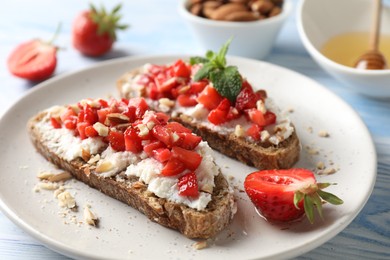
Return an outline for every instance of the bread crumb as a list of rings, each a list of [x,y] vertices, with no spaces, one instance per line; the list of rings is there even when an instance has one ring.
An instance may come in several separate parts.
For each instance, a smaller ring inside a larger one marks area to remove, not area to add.
[[[324,137],[325,138],[330,137],[330,135],[327,131],[323,130],[321,130],[320,132],[319,130],[318,136],[320,137]]]
[[[313,128],[311,127],[307,127],[307,131],[310,133],[313,133]]]
[[[323,174],[328,175],[336,173],[336,169],[334,168],[326,168],[323,172]]]
[[[61,207],[65,207],[71,209],[75,208],[76,207],[76,203],[74,197],[67,191],[63,191],[62,193],[58,194],[57,199],[58,197],[59,203],[59,204]]]
[[[50,190],[56,190],[58,188],[58,184],[57,183],[49,182],[41,182],[37,184],[37,185],[39,189]]]
[[[202,249],[207,248],[208,245],[206,240],[202,240],[204,241],[199,241],[193,244],[192,247],[197,250],[201,250]]]

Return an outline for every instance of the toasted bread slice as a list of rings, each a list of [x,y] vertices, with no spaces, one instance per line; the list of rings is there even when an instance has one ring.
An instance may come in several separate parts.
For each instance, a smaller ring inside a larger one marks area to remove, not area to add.
[[[206,208],[202,210],[197,210],[186,205],[158,197],[148,190],[148,185],[141,181],[135,176],[128,176],[123,171],[111,177],[105,177],[97,172],[97,162],[88,162],[80,157],[70,160],[65,159],[57,150],[58,144],[45,133],[46,129],[41,127],[42,124],[50,124],[50,119],[49,110],[46,110],[31,118],[28,123],[28,132],[32,141],[38,152],[42,155],[49,161],[61,168],[71,173],[75,178],[104,193],[109,196],[125,203],[136,209],[146,215],[149,219],[162,225],[179,231],[189,238],[201,238],[206,239],[214,236],[228,225],[231,221],[236,210],[232,189],[220,171],[214,178],[215,187],[212,192],[211,199]],[[100,154],[106,147],[102,147],[96,154]]]
[[[263,142],[259,141],[249,141],[247,138],[238,136],[233,131],[222,133],[211,128],[206,124],[178,110],[169,110],[171,118],[176,121],[181,123],[191,129],[209,143],[209,146],[230,157],[238,160],[250,166],[253,166],[259,169],[279,169],[290,168],[298,161],[301,148],[299,139],[296,132],[295,128],[291,123],[292,132],[289,137],[275,144],[268,141]],[[162,109],[158,102],[148,99],[146,87],[143,87],[138,84],[134,84],[138,76],[143,73],[144,68],[139,68],[122,75],[117,81],[117,88],[121,96],[127,98],[141,96],[148,100],[149,105],[158,111]],[[175,108],[179,106],[176,101]]]

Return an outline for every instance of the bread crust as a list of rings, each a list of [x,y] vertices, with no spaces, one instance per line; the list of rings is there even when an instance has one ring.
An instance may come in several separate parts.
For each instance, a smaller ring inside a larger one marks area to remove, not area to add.
[[[192,130],[196,134],[201,136],[212,148],[230,157],[238,160],[250,166],[253,166],[261,170],[268,169],[284,169],[291,168],[299,159],[301,147],[300,142],[295,129],[290,137],[276,145],[268,143],[246,141],[245,138],[235,136],[234,133],[226,134],[221,134],[210,129],[198,123],[190,117],[180,113],[176,113],[175,115],[171,114],[171,118],[176,121],[181,123]],[[130,98],[138,95],[145,96],[144,90],[140,92],[134,91],[126,94],[123,90],[124,86],[136,76],[141,73],[141,69],[137,68],[121,76],[117,81],[117,88],[121,96],[125,98]]]
[[[27,125],[29,136],[37,151],[49,161],[72,174],[77,179],[109,196],[127,204],[144,214],[151,220],[169,228],[177,230],[189,238],[201,238],[205,239],[213,237],[226,227],[231,221],[236,210],[233,194],[226,180],[221,172],[215,177],[215,187],[212,196],[212,200],[208,205],[205,210],[199,211],[182,204],[175,203],[162,198],[158,198],[154,194],[147,190],[147,185],[139,181],[137,177],[127,177],[124,173],[120,173],[121,181],[118,181],[116,177],[103,177],[95,172],[96,165],[92,164],[88,164],[80,158],[71,161],[67,161],[57,155],[54,151],[50,149],[36,125],[37,123],[45,118],[47,112],[42,112],[30,119]]]

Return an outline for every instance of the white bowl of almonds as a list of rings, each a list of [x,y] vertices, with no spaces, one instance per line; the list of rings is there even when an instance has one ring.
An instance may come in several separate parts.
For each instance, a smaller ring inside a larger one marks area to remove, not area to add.
[[[270,53],[279,32],[292,9],[292,5],[291,0],[231,0],[227,1],[213,0],[181,0],[179,6],[179,12],[185,19],[192,30],[203,51],[208,50],[217,50],[230,38],[234,38],[229,48],[229,53],[233,55],[257,59],[262,59]]]

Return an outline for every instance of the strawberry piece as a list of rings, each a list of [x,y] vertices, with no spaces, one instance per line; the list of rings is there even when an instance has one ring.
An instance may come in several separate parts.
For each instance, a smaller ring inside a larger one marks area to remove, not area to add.
[[[208,116],[208,120],[215,125],[219,125],[224,123],[228,121],[228,117],[227,119],[230,109],[230,101],[226,98],[225,97],[215,109],[211,110]]]
[[[78,123],[77,124],[77,130],[79,135],[82,140],[87,138],[86,134],[85,133],[85,129],[89,124],[86,122],[80,122]]]
[[[173,66],[173,75],[177,77],[189,78],[191,74],[191,70],[190,66],[188,66],[180,59],[178,60],[177,60]]]
[[[166,146],[165,144],[158,140],[157,140],[150,142],[150,143],[143,146],[143,151],[145,151],[148,155],[149,157],[153,157],[153,151],[160,148],[165,148]]]
[[[77,117],[77,116],[71,116],[69,117],[63,121],[63,125],[64,123],[65,128],[72,130],[76,129],[77,125],[78,118]]]
[[[178,174],[184,171],[186,168],[183,162],[182,162],[178,159],[174,157],[171,157],[167,162],[160,173],[164,176],[173,176]]]
[[[223,97],[218,93],[216,89],[215,89],[210,85],[209,85],[204,88],[204,89],[199,95],[197,98],[198,103],[202,104],[205,107],[210,110],[212,110],[216,108],[220,103],[223,99]]]
[[[147,103],[144,98],[140,97],[137,97],[130,99],[128,105],[129,109],[131,107],[135,107],[136,111],[135,110],[135,115],[137,119],[141,118],[144,114],[149,108]]]
[[[126,149],[124,134],[125,133],[123,133],[119,131],[110,131],[108,135],[108,137],[109,143],[114,150],[119,151],[125,151]]]
[[[172,145],[172,131],[168,128],[164,126],[160,125],[157,125],[153,127],[152,132],[153,136],[158,140],[164,143],[166,146],[171,147]]]
[[[98,136],[98,132],[92,127],[94,126],[88,125],[90,126],[86,126],[84,132],[85,130],[85,135],[88,137],[93,137]]]
[[[142,143],[142,139],[139,137],[137,132],[135,128],[131,127],[128,127],[124,133],[124,139],[125,149],[123,150],[129,151],[134,153],[138,153],[142,151],[143,150]]]
[[[51,125],[56,129],[62,128],[61,121],[60,121],[61,119],[57,117],[50,117]]]
[[[245,111],[248,116],[250,120],[251,121],[256,124],[260,126],[264,126],[266,125],[266,121],[263,113],[259,110],[255,108],[253,108]]]
[[[103,124],[105,123],[107,116],[110,112],[110,108],[105,108],[97,110],[98,121]]]
[[[180,177],[178,181],[179,195],[184,196],[193,197],[195,198],[199,196],[198,183],[196,174],[194,172],[190,172]]]
[[[192,150],[196,148],[201,141],[203,139],[199,136],[195,135],[191,133],[178,133],[176,134],[180,137],[179,138],[174,144],[175,145],[188,150]]]
[[[235,107],[239,110],[242,111],[246,109],[251,109],[256,107],[256,102],[260,99],[259,96],[254,93],[252,87],[248,84],[244,84],[243,82],[243,87],[238,95],[236,99]]]
[[[190,107],[195,106],[198,102],[194,96],[190,94],[179,94],[177,98],[177,102],[178,102],[180,106],[186,107]]]
[[[174,147],[173,147],[171,151],[173,157],[178,159],[179,160],[184,164],[186,168],[192,171],[196,170],[200,164],[202,160],[202,156],[196,152],[194,151],[189,150],[176,146]]]
[[[329,193],[322,191],[321,189],[329,186],[331,184],[317,183],[314,174],[310,171],[306,169],[289,169],[287,170],[267,170],[259,171],[249,174],[246,178],[244,184],[245,191],[255,206],[263,216],[269,220],[284,221],[291,221],[299,218],[305,213],[312,224],[314,219],[313,210],[314,205],[322,217],[321,205],[324,200],[336,205],[343,203],[341,199]]]
[[[273,112],[269,111],[268,111],[264,114],[265,124],[266,125],[268,125],[275,124],[276,120],[276,116]]]
[[[252,137],[255,141],[259,141],[260,139],[260,133],[263,129],[263,128],[256,124],[252,124],[247,130],[246,132],[247,136],[248,136]]]
[[[202,81],[191,82],[190,85],[190,93],[195,94],[202,92],[209,83],[207,80],[200,80]]]
[[[166,127],[170,129],[174,132],[179,133],[191,133],[192,131],[181,124],[177,122],[171,122],[167,123]]]
[[[168,161],[171,157],[171,151],[167,148],[160,148],[153,150],[152,154],[153,158],[154,158],[158,161],[163,163],[164,162]]]

